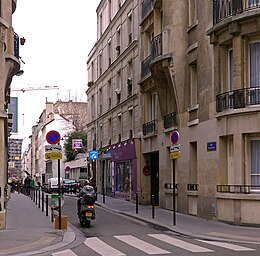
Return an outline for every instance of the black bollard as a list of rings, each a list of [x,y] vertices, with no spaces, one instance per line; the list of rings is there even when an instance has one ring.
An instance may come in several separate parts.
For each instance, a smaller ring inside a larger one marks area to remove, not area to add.
[[[35,191],[35,203],[37,206],[38,201],[37,192],[37,190],[33,190]]]
[[[154,205],[154,195],[152,195],[152,216],[153,220],[155,216]]]
[[[46,195],[46,216],[48,216],[48,195]]]
[[[138,214],[138,203],[139,205],[138,198],[138,192],[136,192],[136,214]]]
[[[39,196],[38,200],[39,198],[38,203],[38,208],[40,208],[41,198],[41,196],[40,189],[38,195],[39,193],[38,198]],[[37,189],[36,188],[36,190],[37,190]]]
[[[44,193],[42,191],[42,212],[44,212]]]

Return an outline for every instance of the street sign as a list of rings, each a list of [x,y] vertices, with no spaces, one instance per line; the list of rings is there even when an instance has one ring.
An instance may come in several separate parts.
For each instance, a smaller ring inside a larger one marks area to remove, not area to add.
[[[91,151],[90,150],[89,155],[90,160],[94,160],[98,159],[98,152],[96,151]]]
[[[48,160],[57,160],[62,159],[62,153],[60,152],[52,152],[48,153],[45,153],[45,159]]]
[[[58,132],[54,130],[50,131],[49,131],[46,136],[46,139],[49,144],[58,144],[60,140],[60,136],[59,132]]]
[[[62,150],[62,149],[61,145],[45,145],[45,151],[46,153],[55,152],[61,152]]]
[[[180,150],[180,144],[176,144],[178,145],[172,145],[170,148],[170,152],[179,152]]]
[[[71,168],[68,164],[65,169],[66,171],[70,171],[71,169]]]
[[[171,134],[170,139],[172,143],[173,144],[177,144],[178,143],[179,135],[178,131],[173,131]]]
[[[171,152],[170,155],[170,159],[176,159],[180,157],[180,152]]]
[[[83,146],[82,139],[72,139],[72,149],[79,149],[83,148]]]

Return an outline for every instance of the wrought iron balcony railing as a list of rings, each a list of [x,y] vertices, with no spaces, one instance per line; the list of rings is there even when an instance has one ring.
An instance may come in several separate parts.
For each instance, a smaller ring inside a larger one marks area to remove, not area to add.
[[[260,103],[260,87],[249,87],[251,88],[246,88],[230,91],[220,94],[216,96],[216,111],[218,112],[222,112],[223,110],[230,109],[234,109],[243,108],[247,106],[254,105],[259,105]]]
[[[151,59],[151,55],[149,55],[146,59],[142,61],[141,66],[141,78],[143,78],[148,75],[150,71],[149,66],[150,68]]]
[[[221,21],[222,20],[230,16],[237,15],[246,11],[257,8],[260,8],[260,1],[258,0],[225,0],[227,1],[219,0],[213,0],[213,21],[214,25]]]
[[[156,58],[157,57],[162,55],[162,34],[160,34],[156,36],[151,40],[151,58],[152,60]]]
[[[174,112],[171,113],[164,116],[164,129],[167,129],[172,127],[177,126],[177,120],[176,113]]]
[[[152,12],[153,8],[153,0],[144,0],[142,3],[142,21]]]
[[[154,121],[151,121],[147,123],[143,124],[143,134],[145,137],[145,135],[153,133],[157,131],[157,120],[152,120]]]
[[[14,31],[14,55],[18,60],[19,58],[19,37]]]
[[[260,186],[254,185],[217,185],[217,192],[224,193],[234,193],[245,194],[256,193],[256,192],[260,193]]]
[[[187,191],[198,191],[198,184],[187,184]]]
[[[167,189],[173,189],[173,183],[164,183],[164,188]],[[178,189],[178,185],[176,182],[175,187],[176,191]]]

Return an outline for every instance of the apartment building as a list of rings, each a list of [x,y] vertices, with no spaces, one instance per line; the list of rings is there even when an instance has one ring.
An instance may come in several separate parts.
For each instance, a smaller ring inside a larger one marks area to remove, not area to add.
[[[8,157],[8,117],[7,113],[8,105],[10,101],[10,86],[13,76],[17,74],[20,69],[19,54],[19,36],[14,32],[14,28],[12,26],[12,14],[16,11],[17,0],[10,1],[0,1],[0,28],[1,32],[0,43],[0,107],[0,149],[1,147],[0,156],[0,164],[1,168],[0,173],[0,229],[5,229],[6,223],[6,203],[7,199],[5,196],[5,190],[7,182],[7,177],[8,165],[7,161]]]
[[[8,143],[8,149],[9,157],[8,155],[9,160],[8,169],[8,174],[10,177],[14,177],[21,178],[22,162],[22,147],[23,139],[17,139],[9,138]]]
[[[141,12],[141,78],[139,82],[142,93],[142,118],[143,128],[141,146],[143,156],[147,161],[151,171],[150,179],[139,190],[146,191],[145,203],[150,203],[153,194],[157,205],[173,210],[173,202],[176,201],[175,209],[179,212],[195,215],[205,218],[241,224],[242,223],[259,224],[259,172],[259,112],[258,89],[260,84],[259,75],[259,16],[260,1],[217,1],[182,0],[178,1],[164,0],[145,0],[140,4]],[[175,149],[171,139],[172,131],[178,131],[179,137],[177,148],[181,150],[172,157],[171,151]],[[174,194],[177,200],[172,200]]]
[[[131,199],[137,190],[139,179],[138,171],[140,168],[138,158],[140,155],[140,137],[141,133],[140,124],[140,95],[138,82],[140,79],[140,68],[139,49],[138,45],[139,39],[139,5],[137,0],[120,0],[116,1],[108,0],[102,0],[97,8],[97,41],[93,48],[89,54],[87,63],[88,69],[88,88],[86,92],[88,100],[88,149],[91,157],[91,151],[98,152],[98,159],[90,159],[93,174],[99,190],[107,194],[122,198]]]

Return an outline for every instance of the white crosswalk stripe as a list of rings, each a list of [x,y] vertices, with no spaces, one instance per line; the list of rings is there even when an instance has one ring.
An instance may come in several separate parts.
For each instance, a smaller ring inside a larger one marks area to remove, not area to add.
[[[86,245],[90,248],[95,251],[99,254],[103,256],[125,256],[125,254],[117,250],[104,242],[98,238],[97,237],[93,237],[91,238],[87,238],[84,243]]]
[[[129,235],[122,235],[120,236],[115,236],[115,238],[119,239],[119,240],[124,242],[150,255],[165,254],[172,253],[151,244],[134,237],[135,236]]]
[[[196,240],[198,241],[209,244],[220,247],[228,249],[235,251],[255,251],[255,249],[248,248],[243,246],[240,246],[229,243],[214,241],[200,240]]]
[[[182,249],[187,250],[191,252],[197,252],[195,253],[202,252],[213,252],[213,251],[204,247],[203,247],[186,242],[179,239],[174,238],[163,234],[148,234],[149,236],[154,238],[172,245],[176,247],[178,247]]]
[[[72,250],[68,249],[66,250],[61,251],[54,253],[51,254],[54,256],[77,256],[77,254],[75,254]]]

